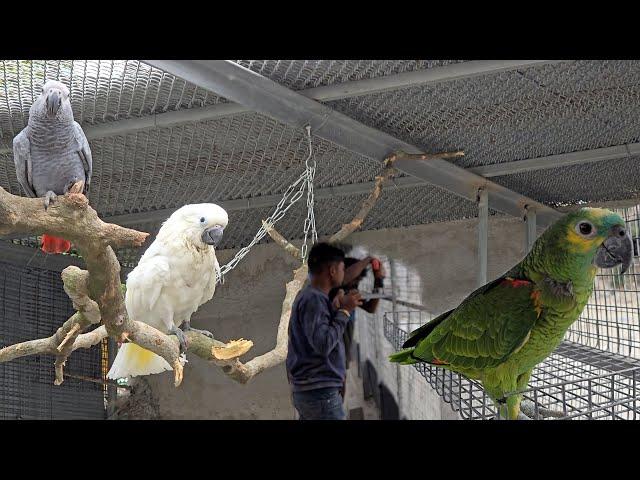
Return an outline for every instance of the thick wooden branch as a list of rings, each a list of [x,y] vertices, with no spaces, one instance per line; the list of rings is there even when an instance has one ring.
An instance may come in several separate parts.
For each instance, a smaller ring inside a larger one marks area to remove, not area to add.
[[[45,233],[64,238],[79,246],[91,251],[102,248],[107,245],[115,248],[134,247],[141,246],[149,234],[115,225],[106,223],[99,219],[97,213],[88,204],[87,198],[81,194],[71,194],[60,196],[45,210],[43,200],[38,198],[29,198],[12,195],[0,187],[0,235],[18,234],[31,235],[41,235]]]

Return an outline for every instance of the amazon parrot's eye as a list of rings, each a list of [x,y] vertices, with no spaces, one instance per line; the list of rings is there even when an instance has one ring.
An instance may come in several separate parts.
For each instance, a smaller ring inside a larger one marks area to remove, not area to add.
[[[594,229],[593,225],[589,222],[583,221],[584,222],[580,222],[577,226],[577,229],[580,234],[587,236],[591,234],[594,230]]]

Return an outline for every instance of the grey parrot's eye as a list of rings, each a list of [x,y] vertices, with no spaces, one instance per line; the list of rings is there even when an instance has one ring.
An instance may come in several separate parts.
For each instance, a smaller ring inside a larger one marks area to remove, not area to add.
[[[580,234],[584,236],[590,236],[595,233],[596,229],[595,228],[590,222],[586,221],[580,221],[576,226],[576,231]]]

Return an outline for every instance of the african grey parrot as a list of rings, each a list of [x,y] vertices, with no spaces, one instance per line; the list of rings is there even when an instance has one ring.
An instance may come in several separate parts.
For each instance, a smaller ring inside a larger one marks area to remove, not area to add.
[[[69,90],[64,84],[50,79],[44,85],[41,93],[31,107],[27,126],[13,139],[14,160],[18,181],[28,197],[44,197],[45,210],[57,196],[70,192],[87,194],[92,174],[92,156],[88,141],[81,127],[74,119],[69,97]],[[44,234],[42,241],[42,250],[48,253],[64,253],[70,249],[70,242]]]

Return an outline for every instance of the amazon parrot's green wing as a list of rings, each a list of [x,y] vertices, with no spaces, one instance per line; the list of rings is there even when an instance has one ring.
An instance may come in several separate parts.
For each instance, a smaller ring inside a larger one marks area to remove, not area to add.
[[[457,308],[445,313],[414,331],[403,345],[404,349],[391,356],[390,361],[407,364],[423,362],[463,369],[479,369],[496,366],[502,362],[525,342],[539,315],[540,311],[536,305],[533,283],[521,277],[515,269],[505,275],[481,287],[468,296]]]
[[[457,309],[452,309],[443,313],[434,319],[410,333],[409,336],[402,346],[403,348],[407,348],[416,346],[418,342],[429,335],[437,325],[438,325]],[[488,283],[472,292],[457,308],[461,308],[464,304],[477,296],[482,294],[494,287],[504,280],[506,275]]]
[[[504,361],[525,342],[539,315],[539,311],[536,307],[533,283],[522,280],[506,279],[484,292],[464,302],[435,327],[432,332],[415,346],[412,356],[425,362],[466,369],[482,369],[496,366]]]

